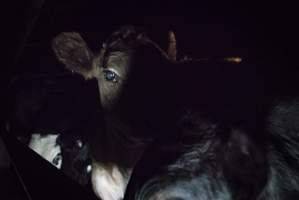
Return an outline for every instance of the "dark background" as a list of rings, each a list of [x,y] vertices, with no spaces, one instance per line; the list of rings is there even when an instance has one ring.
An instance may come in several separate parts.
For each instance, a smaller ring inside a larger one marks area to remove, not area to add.
[[[178,3],[171,1],[156,2],[152,1],[141,1],[137,2],[117,1],[83,0],[78,1],[66,0],[55,1],[45,0],[30,0],[22,1],[12,0],[3,6],[3,23],[1,29],[3,42],[1,46],[3,59],[0,68],[1,74],[0,84],[2,91],[2,111],[6,111],[5,102],[8,83],[15,74],[52,73],[62,73],[67,72],[55,59],[50,46],[51,39],[61,32],[66,31],[76,31],[80,33],[93,50],[98,50],[102,42],[109,34],[120,26],[126,24],[131,24],[143,27],[162,48],[167,49],[167,32],[172,29],[177,35],[179,53],[196,57],[241,56],[254,62],[259,62],[267,60],[292,74],[297,71],[297,52],[298,36],[297,32],[298,20],[296,7],[289,2],[281,3],[270,2],[246,3],[238,3],[227,1],[220,3],[206,3],[209,1],[184,2]],[[272,73],[272,69],[278,67],[271,64],[263,65],[267,73]]]
[[[254,62],[270,61],[271,64],[264,65],[265,72],[271,74],[277,66],[290,74],[297,73],[298,41],[297,26],[299,25],[296,7],[288,2],[277,4],[273,2],[255,3],[239,3],[225,2],[212,4],[205,1],[199,1],[195,3],[185,2],[178,4],[173,1],[166,1],[155,3],[151,1],[127,2],[88,0],[73,1],[69,0],[61,0],[57,1],[49,0],[27,0],[23,1],[11,0],[2,5],[4,12],[2,18],[4,22],[1,27],[2,37],[2,63],[0,67],[0,73],[1,105],[0,109],[1,123],[8,113],[8,86],[13,77],[22,74],[46,74],[50,76],[63,73],[68,73],[55,59],[50,47],[51,39],[61,32],[66,31],[76,31],[80,33],[94,51],[98,50],[104,39],[121,25],[130,24],[143,27],[162,48],[167,49],[167,32],[172,29],[177,35],[179,53],[196,57],[241,56]]]
[[[5,51],[10,62],[14,61],[19,64],[13,69],[9,66],[2,66],[8,70],[15,72],[34,71],[39,70],[43,71],[54,70],[55,66],[48,67],[44,57],[51,57],[49,45],[52,38],[62,31],[79,31],[95,51],[106,36],[121,25],[130,24],[144,27],[162,47],[166,47],[167,31],[172,29],[177,35],[180,52],[198,57],[241,55],[256,59],[272,58],[286,61],[292,58],[291,54],[295,55],[297,36],[296,31],[298,23],[295,6],[286,3],[282,4],[268,3],[238,3],[225,2],[218,4],[209,4],[204,1],[199,1],[195,4],[185,3],[177,4],[171,1],[157,3],[145,2],[114,2],[94,0],[74,1],[69,0],[53,1],[30,0],[24,1],[13,0],[6,10],[7,14],[4,19],[6,22],[1,30],[7,35],[3,38],[6,44]],[[27,32],[26,43],[16,58],[15,51],[23,41]],[[39,15],[37,21],[31,29],[31,19]]]

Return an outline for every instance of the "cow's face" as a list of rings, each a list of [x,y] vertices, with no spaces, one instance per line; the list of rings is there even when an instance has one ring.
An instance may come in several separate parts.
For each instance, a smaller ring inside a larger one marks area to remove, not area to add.
[[[97,79],[100,92],[100,97],[102,105],[105,110],[111,110],[118,100],[121,94],[123,86],[128,78],[132,65],[131,61],[133,56],[132,48],[136,39],[135,32],[128,27],[112,34],[110,38],[103,44],[100,53],[95,54],[90,50],[81,36],[77,33],[63,33],[59,35],[53,40],[52,47],[57,57],[66,67],[68,69],[81,75],[86,79]],[[130,39],[126,38],[125,31],[131,36]]]
[[[165,118],[161,108],[165,108],[171,103],[164,97],[169,97],[167,87],[169,77],[166,72],[166,60],[155,47],[148,44],[147,39],[144,35],[139,33],[132,27],[124,27],[113,33],[103,45],[102,49],[98,54],[94,54],[88,47],[86,43],[78,33],[63,33],[59,35],[53,40],[52,47],[58,59],[70,70],[80,74],[87,79],[97,78],[100,95],[100,99],[104,110],[111,118],[109,121],[120,124],[121,127],[127,129],[132,134],[138,137],[143,130],[149,130],[156,125],[152,121],[162,123]],[[134,124],[134,128],[126,126]],[[158,116],[162,119],[157,119]]]

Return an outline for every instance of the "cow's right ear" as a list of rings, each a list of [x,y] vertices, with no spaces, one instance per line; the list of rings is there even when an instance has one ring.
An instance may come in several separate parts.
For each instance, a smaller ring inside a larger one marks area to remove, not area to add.
[[[86,79],[91,78],[92,78],[93,64],[93,57],[94,57],[92,52],[88,47],[86,43],[83,39],[79,33],[73,32],[64,32],[55,37],[52,41],[52,48],[55,54],[59,61],[65,65],[67,69],[80,74],[84,76]]]

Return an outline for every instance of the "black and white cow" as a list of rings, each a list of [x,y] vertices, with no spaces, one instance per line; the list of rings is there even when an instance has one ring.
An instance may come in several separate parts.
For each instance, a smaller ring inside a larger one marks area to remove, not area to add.
[[[90,151],[85,139],[84,131],[73,124],[73,121],[76,120],[71,112],[72,108],[77,107],[77,103],[70,103],[70,99],[76,102],[72,94],[70,89],[64,89],[60,83],[61,78],[66,79],[64,76],[36,75],[28,75],[15,78],[11,85],[11,110],[8,123],[8,128],[10,133],[15,135],[18,139],[30,148],[81,185],[87,185],[90,178],[91,166]]]
[[[52,164],[59,169],[61,169],[62,161],[62,152],[61,147],[58,143],[57,140],[59,136],[59,134],[47,134],[45,135],[34,133],[31,136],[28,146],[37,153]]]
[[[35,133],[31,134],[30,139],[28,144],[29,148],[30,148],[57,168],[61,170],[72,179],[82,185],[88,185],[91,171],[91,162],[89,146],[84,142],[83,143],[82,139],[75,135],[69,136],[67,137],[62,134],[54,133],[50,134],[48,131],[46,134]]]

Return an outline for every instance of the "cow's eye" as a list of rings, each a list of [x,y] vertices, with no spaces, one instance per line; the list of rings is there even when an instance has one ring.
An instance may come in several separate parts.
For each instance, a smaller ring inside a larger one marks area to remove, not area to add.
[[[104,76],[107,81],[114,82],[118,82],[118,76],[114,71],[110,70],[109,71],[108,69],[104,71]]]
[[[60,153],[56,155],[52,161],[53,164],[57,166],[62,162],[62,154]]]

